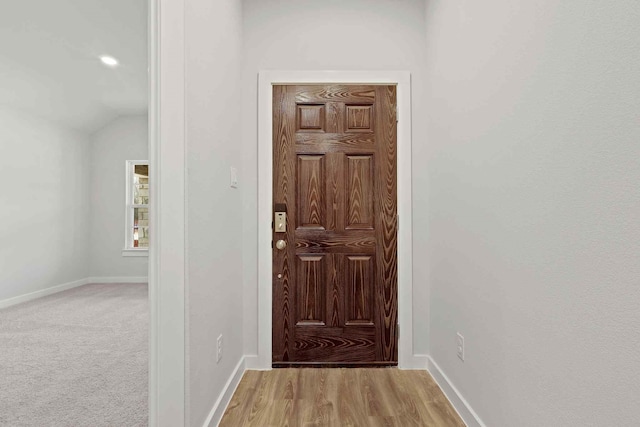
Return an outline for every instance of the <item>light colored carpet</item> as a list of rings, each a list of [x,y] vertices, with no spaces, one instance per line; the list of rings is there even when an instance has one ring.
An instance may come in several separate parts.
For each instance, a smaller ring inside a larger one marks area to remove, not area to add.
[[[0,426],[59,426],[63,427],[106,426],[147,426],[148,405],[148,336],[149,324],[147,284],[90,284],[8,308],[0,310]]]

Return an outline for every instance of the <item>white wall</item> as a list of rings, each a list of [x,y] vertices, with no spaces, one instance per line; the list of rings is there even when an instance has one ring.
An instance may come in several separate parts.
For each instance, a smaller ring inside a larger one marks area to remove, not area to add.
[[[244,193],[243,198],[243,243],[245,350],[247,354],[257,354],[257,114],[257,75],[260,70],[274,69],[291,70],[409,70],[412,74],[412,94],[414,152],[421,152],[426,130],[422,118],[424,114],[423,81],[424,0],[352,0],[347,2],[338,0],[284,0],[274,1],[244,0],[243,128]],[[418,261],[414,266],[414,331],[414,353],[426,353],[428,340],[425,308],[427,303],[426,271]],[[425,242],[426,218],[414,216],[414,251],[426,250]],[[422,186],[426,174],[418,172],[414,179],[414,189]]]
[[[91,228],[90,248],[91,258],[90,277],[146,277],[148,273],[148,257],[123,257],[125,217],[125,193],[126,189],[125,162],[129,160],[148,160],[148,123],[146,114],[143,115],[125,116],[116,119],[92,135],[91,148],[91,195],[89,201],[91,205]]]
[[[243,355],[242,338],[242,195],[243,181],[238,189],[230,188],[230,167],[235,166],[241,174],[241,149],[240,138],[243,125],[240,115],[240,69],[242,36],[241,27],[241,2],[237,0],[205,1],[194,0],[186,3],[185,18],[186,88],[187,198],[187,356],[187,425],[202,426],[233,370]],[[216,338],[223,334],[223,359],[216,365]]]
[[[85,135],[30,116],[6,109],[0,110],[0,301],[55,286],[86,278],[89,270],[88,246],[90,237],[89,226],[89,144]]]
[[[427,112],[427,155],[419,159],[428,169],[427,201],[417,200],[416,212],[429,213],[429,254],[415,254],[417,263],[428,260],[431,291],[431,328],[430,353],[483,420],[489,426],[637,426],[640,419],[640,255],[640,5],[636,0],[529,1],[493,0],[488,2],[429,0],[427,10]],[[466,361],[460,363],[455,354],[455,331],[465,335]]]

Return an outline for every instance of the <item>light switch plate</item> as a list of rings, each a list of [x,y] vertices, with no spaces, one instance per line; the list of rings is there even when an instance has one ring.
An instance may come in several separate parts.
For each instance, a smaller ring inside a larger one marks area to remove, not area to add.
[[[231,167],[230,170],[230,186],[233,188],[238,188],[238,177],[237,170],[235,167]]]

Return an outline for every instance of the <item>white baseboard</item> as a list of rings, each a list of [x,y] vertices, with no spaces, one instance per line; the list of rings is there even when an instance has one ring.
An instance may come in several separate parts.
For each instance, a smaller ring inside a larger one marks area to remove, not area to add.
[[[26,302],[77,287],[87,284],[114,283],[148,283],[148,277],[89,277],[87,278],[81,279],[37,291],[3,300],[0,301],[0,309]]]
[[[245,355],[245,369],[248,370],[271,370],[272,368],[270,364],[267,366],[262,365],[258,356],[259,355]]]
[[[91,277],[87,278],[87,283],[94,283],[98,284],[107,283],[148,283],[148,277],[144,276],[132,276],[128,277]]]
[[[428,364],[427,369],[450,402],[468,427],[486,427],[486,426],[477,414],[440,368],[430,356],[427,356]]]
[[[220,422],[229,403],[246,369],[245,356],[243,356],[239,361],[224,387],[208,416],[203,426],[204,427],[217,427]]]
[[[39,298],[63,291],[84,285],[88,283],[88,279],[85,278],[44,289],[26,294],[14,297],[0,301],[0,309],[26,302]]]
[[[428,366],[428,355],[419,354],[415,354],[407,358],[401,362],[398,366],[399,369],[404,370],[426,370]]]

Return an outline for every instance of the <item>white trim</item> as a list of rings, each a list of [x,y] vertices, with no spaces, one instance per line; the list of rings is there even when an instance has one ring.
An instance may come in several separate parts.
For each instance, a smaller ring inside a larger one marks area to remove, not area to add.
[[[429,355],[428,357],[428,366],[427,370],[431,375],[451,404],[468,427],[487,427],[478,415],[442,370]]]
[[[400,219],[400,226],[398,232],[398,321],[401,327],[401,333],[399,339],[399,368],[404,369],[413,365],[412,278],[411,139],[411,86],[410,73],[405,71],[261,71],[259,75],[258,124],[258,296],[258,368],[270,370],[272,353],[272,323],[271,312],[272,308],[271,219],[272,193],[272,85],[279,83],[344,83],[397,84],[398,115],[403,119],[398,123],[397,133],[398,143],[398,212]]]
[[[87,278],[82,279],[54,286],[48,288],[14,297],[3,300],[0,301],[0,309],[6,308],[15,305],[33,300],[70,289],[85,285],[89,282]]]
[[[428,360],[429,356],[425,354],[414,354],[407,362],[401,369],[410,370],[427,370],[428,364]]]
[[[148,283],[148,277],[88,277],[81,279],[54,286],[22,295],[6,299],[0,301],[0,309],[5,308],[22,303],[30,301],[70,289],[89,284],[118,283]]]
[[[157,288],[157,258],[156,239],[150,239],[148,266],[149,282],[148,286],[150,318],[149,343],[148,427],[157,427],[159,416],[159,387],[158,372],[159,356],[158,352],[159,344],[159,323],[158,319],[159,303]],[[160,0],[148,0],[148,67],[149,71],[148,92],[148,137],[149,141],[148,150],[148,156],[150,164],[156,164],[158,148],[159,122],[159,33]],[[150,224],[155,224],[156,214],[156,209],[159,205],[153,196],[150,205]],[[154,182],[157,174],[157,167],[149,173],[150,184]],[[159,189],[150,186],[150,197]]]
[[[231,375],[228,379],[224,387],[217,400],[213,406],[206,420],[203,425],[203,427],[216,427],[218,426],[231,399],[236,390],[239,383],[246,371],[245,357],[243,356],[239,361]]]
[[[123,249],[122,252],[122,256],[125,257],[148,257],[148,248],[130,248],[128,249]]]
[[[100,276],[95,277],[87,277],[87,283],[99,284],[104,283],[148,283],[148,277],[144,276],[122,276],[116,277]]]
[[[150,181],[150,223],[152,227],[149,252],[150,341],[149,376],[149,427],[179,427],[185,425],[185,312],[186,260],[185,127],[185,22],[184,18],[185,0],[149,0],[149,143]]]
[[[259,355],[246,355],[244,356],[245,364],[245,369],[248,370],[264,370],[262,366],[260,364],[260,360],[258,356]]]

